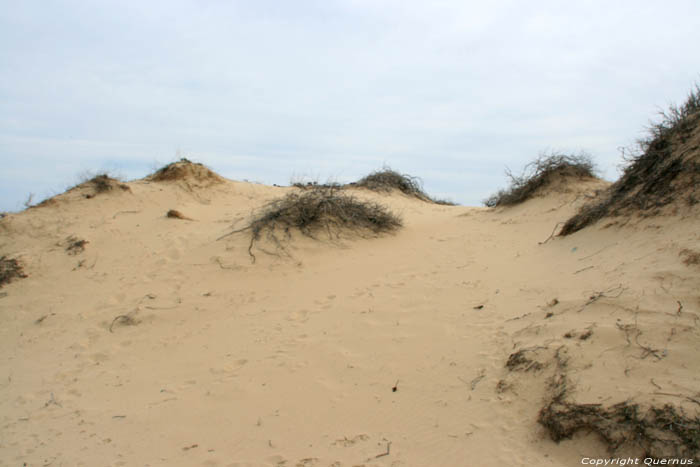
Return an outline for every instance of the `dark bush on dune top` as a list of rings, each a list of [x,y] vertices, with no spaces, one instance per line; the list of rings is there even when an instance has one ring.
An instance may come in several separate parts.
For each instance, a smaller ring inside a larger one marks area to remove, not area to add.
[[[91,185],[94,189],[96,194],[107,192],[113,190],[114,188],[118,188],[124,191],[131,191],[127,184],[122,183],[118,180],[111,177],[105,173],[96,176],[87,181],[86,183]]]
[[[425,200],[429,200],[428,195],[423,191],[421,182],[419,178],[399,173],[386,167],[385,169],[371,173],[353,184],[355,186],[368,189],[374,191],[382,191],[387,192],[393,190],[398,190],[405,194]]]
[[[292,192],[281,198],[273,200],[264,207],[248,226],[232,233],[251,230],[251,238],[249,252],[253,258],[252,249],[254,243],[260,239],[263,233],[279,247],[281,245],[278,232],[283,232],[288,239],[291,235],[291,229],[298,229],[303,235],[314,238],[319,231],[337,237],[344,231],[361,233],[363,231],[375,234],[393,231],[403,226],[401,219],[383,206],[373,202],[360,200],[337,189],[319,187],[301,192]]]
[[[220,183],[222,178],[202,164],[193,162],[185,158],[181,158],[180,160],[169,164],[159,169],[146,179],[157,182],[168,182],[186,180],[192,180],[202,182],[209,184]]]
[[[510,180],[510,186],[506,189],[498,192],[483,201],[486,207],[509,206],[521,203],[535,196],[539,190],[558,180],[566,177],[583,179],[588,178],[596,178],[596,171],[594,163],[589,155],[583,153],[578,155],[555,154],[549,155],[542,155],[526,166],[521,175],[515,175],[509,170],[505,171]]]
[[[662,207],[674,203],[697,204],[700,196],[700,87],[696,86],[684,104],[679,107],[673,106],[663,114],[660,122],[651,125],[648,137],[637,142],[639,148],[627,161],[622,177],[616,182],[595,202],[585,206],[574,216],[568,220],[562,229],[560,235],[566,235],[577,231],[605,217],[635,212],[653,215]]]
[[[353,186],[380,192],[389,192],[393,190],[397,190],[409,196],[415,197],[421,200],[443,205],[456,205],[452,202],[447,200],[434,199],[423,191],[421,180],[419,178],[397,172],[389,168],[385,168],[381,170],[373,172],[354,183],[349,184]]]

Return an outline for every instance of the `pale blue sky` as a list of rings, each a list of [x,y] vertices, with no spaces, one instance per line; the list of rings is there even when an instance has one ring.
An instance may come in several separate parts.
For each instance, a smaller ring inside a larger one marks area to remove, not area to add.
[[[656,112],[673,102],[680,103],[700,77],[699,29],[700,1],[659,1],[492,1],[336,0],[314,1],[98,1],[0,1],[0,210],[19,210],[30,192],[38,201],[76,183],[81,172],[110,170],[128,179],[142,177],[181,154],[233,179],[288,184],[292,176],[349,182],[385,165],[422,178],[428,193],[473,206],[505,184],[504,167],[518,170],[543,150],[588,151],[610,179],[617,177],[618,148],[633,143]]]

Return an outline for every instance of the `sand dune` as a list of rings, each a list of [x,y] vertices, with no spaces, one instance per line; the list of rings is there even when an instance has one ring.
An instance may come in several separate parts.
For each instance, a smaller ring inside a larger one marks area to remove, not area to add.
[[[668,404],[697,415],[700,396],[698,265],[684,259],[700,245],[699,217],[670,215],[630,219],[623,225],[598,224],[566,237],[551,236],[605,181],[570,181],[515,207],[493,209],[438,205],[401,194],[350,189],[358,199],[378,201],[403,218],[403,228],[394,234],[311,239],[293,231],[283,250],[264,239],[256,246],[255,264],[248,253],[249,232],[223,236],[246,225],[251,213],[270,200],[297,189],[233,182],[197,169],[172,179],[147,178],[98,192],[93,185],[80,186],[43,205],[0,219],[0,252],[20,261],[27,276],[4,285],[0,299],[0,465],[402,466],[580,465],[582,457],[609,457],[608,447],[596,434],[580,432],[556,444],[538,418],[558,379],[565,378],[567,401],[608,405],[626,401],[646,407]],[[625,448],[617,454],[642,455]]]

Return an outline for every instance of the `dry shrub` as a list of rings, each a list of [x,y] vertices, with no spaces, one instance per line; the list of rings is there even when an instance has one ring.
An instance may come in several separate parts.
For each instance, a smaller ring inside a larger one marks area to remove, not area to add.
[[[544,368],[544,366],[541,362],[528,358],[526,354],[535,350],[536,349],[522,349],[510,355],[505,365],[509,371],[538,371]]]
[[[550,155],[542,154],[534,161],[526,165],[521,175],[514,175],[510,170],[506,170],[506,174],[510,179],[510,185],[507,189],[498,191],[483,202],[486,207],[507,206],[516,205],[534,197],[541,189],[562,178],[572,178],[581,179],[596,178],[596,168],[590,156],[584,153],[573,155],[559,154],[555,153]]]
[[[611,186],[600,199],[590,204],[583,206],[579,212],[567,221],[559,235],[568,235],[596,222],[605,217],[635,212],[651,215],[655,214],[664,206],[674,203],[697,204],[700,197],[700,108],[700,87],[696,86],[684,104],[679,107],[671,106],[669,110],[662,113],[661,122],[650,125],[648,137],[638,141],[638,149],[630,153],[626,158],[627,165],[621,178]]]
[[[546,428],[552,440],[558,442],[564,439],[570,439],[579,431],[597,433],[613,455],[621,448],[641,449],[645,457],[660,459],[697,457],[700,452],[700,418],[687,416],[670,405],[643,409],[638,405],[627,401],[606,407],[601,404],[579,404],[566,399],[573,388],[568,376],[568,367],[569,359],[566,348],[562,346],[556,352],[554,359],[556,363],[553,374],[548,380],[548,396],[538,416],[538,422]]]
[[[670,405],[665,405],[661,408],[651,407],[646,410],[641,409],[639,405],[623,402],[605,408],[600,404],[579,404],[553,399],[540,410],[538,421],[547,429],[552,440],[558,442],[564,439],[568,439],[581,430],[598,434],[612,453],[623,447],[635,447],[643,450],[644,456],[658,459],[677,458],[697,458],[700,454],[700,419],[696,417],[692,418],[678,412],[676,408]]]
[[[316,188],[299,193],[293,192],[272,201],[266,205],[248,226],[232,233],[250,230],[252,234],[249,249],[252,258],[255,259],[252,250],[254,243],[260,239],[263,233],[278,246],[282,245],[277,233],[281,230],[288,239],[291,235],[291,229],[296,229],[306,236],[314,238],[317,232],[325,232],[330,236],[338,237],[342,231],[360,232],[367,231],[376,234],[393,231],[403,226],[401,219],[380,204],[368,201],[359,200],[336,189]]]
[[[381,170],[376,171],[349,185],[380,192],[389,192],[393,190],[397,190],[405,194],[419,199],[425,201],[443,205],[454,205],[456,204],[448,200],[442,200],[434,199],[424,192],[420,178],[400,173],[390,168],[386,167]]]
[[[110,177],[108,174],[104,173],[96,176],[84,183],[84,185],[88,185],[92,187],[95,191],[95,195],[103,193],[108,192],[116,188],[118,188],[124,191],[130,191],[130,188],[125,184],[120,182],[120,181]]]
[[[688,266],[693,265],[700,265],[700,252],[687,249],[683,249],[679,255],[685,257],[683,263]]]
[[[152,181],[161,182],[184,180],[195,180],[201,182],[207,182],[211,184],[222,182],[222,178],[201,163],[194,163],[185,158],[181,158],[179,161],[171,163],[158,170],[147,178]]]
[[[85,245],[90,242],[83,239],[79,239],[73,236],[69,236],[66,240],[66,252],[70,255],[76,255],[82,253],[85,249]]]
[[[26,278],[27,276],[23,271],[21,264],[15,259],[10,259],[3,255],[0,259],[0,288],[6,284],[7,284],[18,278]]]
[[[94,176],[88,179],[89,175],[84,177],[82,182],[70,190],[81,189],[88,189],[92,191],[91,193],[84,194],[84,197],[90,199],[100,194],[111,192],[117,189],[124,191],[131,191],[129,186],[116,179],[111,177],[107,173],[103,173]]]

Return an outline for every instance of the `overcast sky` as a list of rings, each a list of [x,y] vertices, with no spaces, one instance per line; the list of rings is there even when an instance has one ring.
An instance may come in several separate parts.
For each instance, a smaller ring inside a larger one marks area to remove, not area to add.
[[[81,173],[109,170],[127,179],[140,178],[181,155],[205,164],[227,178],[288,185],[292,177],[349,182],[385,165],[422,178],[428,193],[476,206],[488,195],[507,184],[503,168],[519,169],[543,151],[589,152],[609,180],[618,177],[619,147],[631,145],[660,109],[682,101],[700,77],[700,1],[589,1],[343,0],[232,0],[102,1],[0,0],[0,210],[19,210],[31,192],[37,202],[76,183]]]

